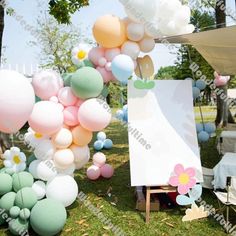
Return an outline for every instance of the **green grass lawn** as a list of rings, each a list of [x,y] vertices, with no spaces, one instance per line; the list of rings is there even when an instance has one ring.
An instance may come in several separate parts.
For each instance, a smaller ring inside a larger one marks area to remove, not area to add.
[[[86,176],[86,169],[91,163],[81,170],[75,173],[75,178],[78,183],[79,189],[87,195],[89,201],[101,211],[105,217],[111,220],[112,224],[117,226],[124,231],[126,235],[143,236],[143,235],[152,236],[156,235],[165,236],[185,235],[198,236],[212,235],[216,236],[225,235],[224,231],[220,225],[212,218],[203,219],[188,223],[183,223],[181,220],[185,212],[185,208],[179,207],[173,210],[162,209],[158,212],[151,213],[151,222],[147,225],[144,220],[145,214],[135,210],[136,200],[134,194],[134,189],[130,185],[129,155],[128,144],[128,137],[127,130],[118,122],[112,122],[105,131],[108,137],[112,139],[114,143],[114,147],[109,151],[103,151],[107,156],[107,162],[113,165],[115,169],[115,175],[109,180],[101,179],[95,182],[88,180]],[[68,210],[68,219],[61,235],[96,236],[104,236],[113,235],[108,226],[101,223],[97,217],[93,215],[85,205],[77,200]],[[212,138],[207,144],[201,145],[201,157],[203,166],[213,168],[220,159],[216,149],[216,138]],[[212,205],[217,208],[218,204],[215,197],[212,192],[204,189],[203,198],[207,203]],[[10,235],[3,226],[0,230],[0,235]],[[91,146],[91,157],[95,151]],[[213,118],[208,118],[207,121],[213,121]],[[21,142],[16,145],[22,146]]]

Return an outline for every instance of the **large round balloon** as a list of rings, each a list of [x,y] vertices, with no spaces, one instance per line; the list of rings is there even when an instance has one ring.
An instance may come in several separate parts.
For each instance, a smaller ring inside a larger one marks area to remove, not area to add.
[[[8,192],[10,193],[6,193],[0,200],[0,208],[2,209],[6,209],[4,210],[9,211],[14,205],[15,200],[16,196],[16,193],[14,192]]]
[[[24,187],[32,187],[34,180],[32,175],[28,172],[21,172],[19,173],[15,173],[12,178],[13,178],[13,188],[15,192],[16,192],[23,188]]]
[[[37,174],[38,178],[44,181],[48,181],[52,179],[57,175],[57,171],[54,163],[52,160],[48,160],[44,161],[41,161],[37,166]]]
[[[110,15],[106,15],[101,17],[95,22],[93,29],[93,33],[95,40],[96,38],[97,43],[106,48],[113,48],[121,46],[124,43],[126,39],[126,29],[125,24],[122,20],[115,16]]]
[[[72,129],[73,143],[79,146],[85,146],[91,142],[93,135],[91,131],[85,129],[81,126],[78,126]]]
[[[70,167],[74,162],[74,157],[73,152],[69,149],[62,149],[55,152],[54,158],[54,162],[57,168],[62,169],[66,169]]]
[[[88,130],[93,131],[100,131],[107,127],[109,125],[112,116],[110,107],[109,106],[104,100],[98,99],[89,99],[83,103],[79,109],[78,116],[79,121],[82,127],[83,127]]]
[[[33,88],[28,79],[19,73],[14,71],[6,70],[0,70],[0,127],[0,131],[7,133],[15,133],[22,128],[27,121],[33,109],[35,101],[35,96]]]
[[[13,182],[12,178],[9,174],[1,173],[0,174],[0,196],[5,194],[11,191],[13,186]]]
[[[41,236],[52,236],[58,234],[63,228],[66,222],[67,215],[65,207],[59,202],[55,200],[51,199],[45,199],[40,201],[33,207],[33,208],[31,212],[30,221],[30,223],[34,231]]]
[[[46,194],[47,198],[50,198],[56,200],[60,202],[66,207],[70,206],[76,199],[78,194],[78,186],[75,180],[71,176],[67,175],[58,175],[52,180],[47,183],[46,188]]]
[[[84,67],[76,71],[72,77],[71,84],[72,90],[76,96],[82,99],[86,99],[96,97],[102,92],[103,88],[103,79],[101,75],[96,69],[89,67]]]
[[[59,105],[53,102],[47,101],[42,101],[35,104],[33,111],[29,119],[29,124],[34,131],[38,133],[47,135],[51,135],[59,131],[62,127],[64,119],[62,110],[61,109]]]
[[[15,201],[15,205],[21,208],[26,208],[31,209],[37,202],[37,196],[33,189],[29,187],[25,187],[23,188],[17,192]]]
[[[62,149],[68,148],[72,143],[73,138],[72,135],[71,131],[69,129],[63,128],[59,131],[59,132],[55,134],[52,138],[53,145],[57,148]]]
[[[127,84],[128,78],[133,75],[134,69],[134,63],[132,59],[129,56],[125,55],[121,55],[123,54],[116,56],[112,62],[112,72],[116,79],[122,83]]]
[[[40,72],[35,74],[32,81],[32,84],[34,88],[36,95],[40,98],[44,100],[49,100],[52,96],[56,96],[59,90],[59,89],[63,87],[63,81],[60,75],[56,72],[52,70],[44,70]]]

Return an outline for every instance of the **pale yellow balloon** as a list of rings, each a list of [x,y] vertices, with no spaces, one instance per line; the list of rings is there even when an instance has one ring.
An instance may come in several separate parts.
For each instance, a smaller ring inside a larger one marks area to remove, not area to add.
[[[55,152],[53,159],[56,167],[60,169],[66,169],[70,167],[71,167],[71,166],[74,162],[74,156],[73,152],[69,149],[63,149],[61,150],[57,150],[59,151]]]
[[[59,132],[55,134],[52,138],[53,145],[57,148],[62,149],[64,149],[68,147],[72,144],[72,134],[70,130],[65,128],[62,128]]]

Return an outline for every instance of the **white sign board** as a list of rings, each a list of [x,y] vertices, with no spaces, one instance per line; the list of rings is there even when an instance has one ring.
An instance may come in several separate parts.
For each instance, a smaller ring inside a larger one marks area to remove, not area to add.
[[[128,88],[128,114],[129,136],[130,165],[131,171],[131,186],[160,186],[167,185],[170,177],[174,170],[175,165],[182,164],[185,168],[194,167],[197,171],[197,181],[202,183],[202,171],[196,131],[193,105],[192,88],[192,82],[179,80],[165,80],[161,81],[152,81],[155,83],[154,88],[144,89],[137,88],[134,81],[129,81]]]

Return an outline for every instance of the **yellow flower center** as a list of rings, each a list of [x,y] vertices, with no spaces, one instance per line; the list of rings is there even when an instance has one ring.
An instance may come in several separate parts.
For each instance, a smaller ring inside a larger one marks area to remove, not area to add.
[[[77,57],[80,59],[84,59],[86,57],[87,53],[83,50],[82,50],[77,53]]]
[[[20,164],[21,162],[20,157],[17,155],[16,154],[13,158],[14,163],[16,164]]]
[[[34,136],[36,139],[39,139],[43,137],[43,135],[39,133],[35,133]]]
[[[182,185],[186,185],[189,181],[190,179],[188,175],[184,173],[180,175],[179,178],[179,183]]]

